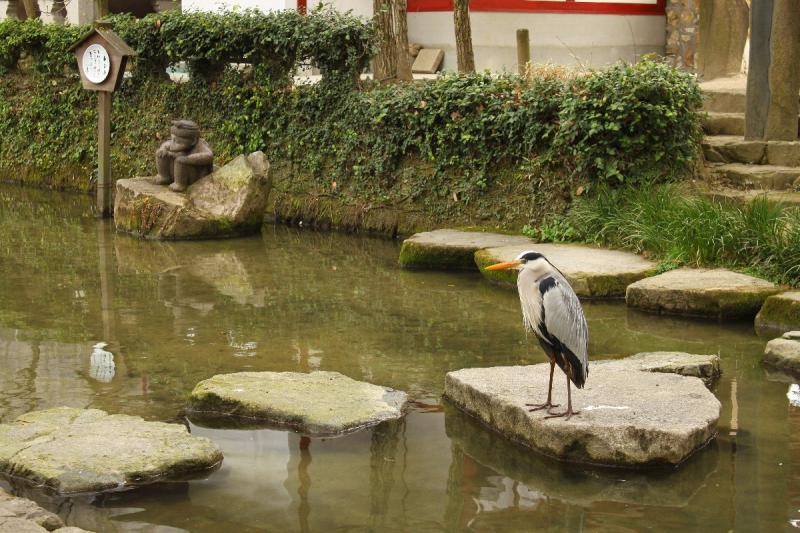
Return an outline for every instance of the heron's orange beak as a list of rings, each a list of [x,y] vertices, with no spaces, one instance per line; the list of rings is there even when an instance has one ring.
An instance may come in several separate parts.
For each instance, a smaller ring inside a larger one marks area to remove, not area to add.
[[[521,261],[517,259],[511,261],[494,264],[487,267],[486,266],[486,270],[492,270],[490,271],[499,270],[503,270],[515,267],[521,264]]]

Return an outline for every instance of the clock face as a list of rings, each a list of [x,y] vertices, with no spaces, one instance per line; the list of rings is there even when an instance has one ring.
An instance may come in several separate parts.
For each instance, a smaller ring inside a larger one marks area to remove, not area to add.
[[[85,76],[91,83],[99,84],[106,80],[110,72],[111,63],[107,50],[100,44],[91,44],[85,51],[83,55],[82,65],[82,69]]]

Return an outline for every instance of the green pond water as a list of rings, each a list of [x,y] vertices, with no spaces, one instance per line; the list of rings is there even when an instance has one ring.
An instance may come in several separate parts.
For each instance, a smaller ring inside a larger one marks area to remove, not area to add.
[[[193,433],[214,439],[224,450],[225,464],[205,480],[158,485],[103,496],[60,499],[5,480],[0,485],[33,498],[74,525],[97,531],[197,532],[304,531],[637,531],[641,530],[772,531],[789,529],[800,522],[800,414],[787,397],[792,380],[766,371],[759,362],[766,341],[755,336],[749,323],[725,324],[654,316],[627,310],[622,303],[585,303],[593,359],[619,357],[643,351],[670,350],[721,354],[724,375],[714,392],[723,404],[718,439],[679,468],[636,472],[561,464],[507,442],[441,401],[445,372],[465,367],[545,362],[535,340],[524,335],[515,292],[488,286],[479,275],[400,271],[396,264],[399,244],[384,240],[266,226],[261,236],[220,242],[170,243],[143,242],[114,233],[110,224],[92,219],[90,198],[7,187],[0,188],[0,423],[29,411],[63,405],[139,415],[150,420],[182,421],[186,396],[197,382],[217,373],[250,370],[292,371],[333,370],[355,378],[408,391],[415,401],[405,419],[339,438],[308,439],[287,431],[209,429],[189,423]],[[92,353],[99,341],[113,354],[114,367]]]

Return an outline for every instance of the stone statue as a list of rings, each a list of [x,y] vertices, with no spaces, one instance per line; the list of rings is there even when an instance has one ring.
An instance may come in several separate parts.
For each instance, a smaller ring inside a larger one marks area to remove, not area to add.
[[[187,120],[172,121],[171,134],[171,139],[163,143],[156,153],[156,159],[158,174],[155,183],[161,185],[170,185],[170,189],[177,192],[185,191],[187,187],[196,181],[212,172],[213,168],[213,153],[205,140],[200,137],[200,128],[195,122]]]

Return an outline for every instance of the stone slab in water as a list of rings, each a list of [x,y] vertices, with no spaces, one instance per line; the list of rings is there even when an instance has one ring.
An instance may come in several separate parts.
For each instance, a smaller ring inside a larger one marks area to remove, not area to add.
[[[768,297],[781,291],[778,287],[772,283],[759,278],[723,269],[678,269],[639,281],[630,285],[626,292],[627,306],[661,313],[732,319],[753,318]]]
[[[525,250],[533,250],[541,253],[566,276],[578,296],[585,297],[623,297],[628,285],[654,273],[656,268],[654,263],[632,253],[577,245],[539,243],[526,246],[517,245],[483,249],[476,252],[474,258],[483,275],[492,282],[508,286],[515,286],[518,270],[512,269],[496,271],[487,271],[486,267],[494,263],[512,260]]]
[[[763,361],[767,364],[782,371],[792,375],[796,378],[800,378],[800,331],[786,332],[781,338],[774,339],[768,342],[766,346]]]
[[[533,246],[534,241],[526,237],[483,232],[464,231],[448,229],[441,229],[427,232],[417,233],[404,241],[401,248],[399,262],[401,267],[417,269],[456,270],[475,270],[476,266],[473,257],[476,251],[483,248],[513,245],[528,246]]]
[[[305,434],[318,435],[329,435],[347,432],[371,426],[386,420],[402,417],[407,397],[405,392],[354,380],[337,372],[316,371],[309,373],[281,372],[245,372],[217,375],[199,383],[191,393],[190,408],[193,420],[225,425],[225,419],[233,418],[232,425],[264,425],[289,428]]]
[[[138,178],[117,180],[114,210],[114,222],[118,231],[133,234],[144,238],[170,240],[220,238],[239,236],[258,232],[262,224],[270,189],[269,166],[263,153],[256,152],[248,156],[240,156],[190,186],[185,193],[177,193],[164,186],[153,184],[153,178]]]
[[[721,375],[720,360],[719,356],[715,354],[693,354],[682,352],[644,352],[620,360],[609,362],[602,361],[593,363],[593,368],[599,364],[612,364],[637,370],[655,372],[671,373],[689,377],[698,377],[708,386],[712,386]]]
[[[759,333],[772,331],[783,332],[796,330],[800,330],[800,291],[794,291],[792,292],[786,292],[774,295],[767,298],[760,310],[755,319],[755,327]]]
[[[15,497],[0,488],[0,533],[39,533],[49,531],[60,533],[90,533],[83,529],[75,527],[67,527],[59,516],[44,509],[34,502],[24,498]]]
[[[174,480],[208,473],[222,462],[221,450],[208,439],[191,436],[183,425],[144,421],[139,417],[117,414],[112,416],[98,409],[80,409],[63,407],[28,413],[19,417],[12,423],[0,425],[0,473],[48,488],[60,494],[86,493],[125,489],[153,482]]]
[[[573,389],[573,408],[582,412],[568,420],[564,418],[545,419],[545,411],[529,412],[526,403],[541,403],[546,397],[550,364],[522,366],[465,369],[447,373],[444,394],[457,406],[508,438],[547,455],[563,460],[582,463],[634,467],[681,463],[715,437],[721,404],[700,379],[673,374],[638,370],[634,366],[639,363],[622,360],[592,365],[585,389]],[[553,402],[566,406],[566,388],[564,374],[557,370],[553,391]]]

